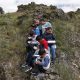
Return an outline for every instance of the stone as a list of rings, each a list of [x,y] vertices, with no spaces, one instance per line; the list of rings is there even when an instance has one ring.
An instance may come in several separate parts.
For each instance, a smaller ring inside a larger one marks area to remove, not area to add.
[[[55,79],[55,76],[54,75],[50,75],[50,79]]]

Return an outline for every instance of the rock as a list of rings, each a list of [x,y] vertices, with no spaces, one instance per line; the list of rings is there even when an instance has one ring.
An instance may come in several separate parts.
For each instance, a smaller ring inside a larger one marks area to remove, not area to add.
[[[61,9],[55,8],[57,9],[52,10],[51,14],[51,18],[56,19],[56,18],[64,20],[68,20],[69,19],[66,13],[63,13],[65,12]]]
[[[76,12],[76,13],[80,13],[80,8],[78,8]]]
[[[54,75],[50,75],[50,79],[53,80],[55,79]]]
[[[51,10],[56,10],[58,8],[56,6],[50,5]]]
[[[68,12],[67,14],[71,20],[72,17],[73,18],[75,18],[75,12],[71,11],[72,12]]]
[[[0,80],[6,80],[5,71],[3,67],[1,65],[0,67]]]

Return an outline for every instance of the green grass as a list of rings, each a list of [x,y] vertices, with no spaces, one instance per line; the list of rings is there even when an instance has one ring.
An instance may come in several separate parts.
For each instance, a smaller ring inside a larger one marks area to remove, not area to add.
[[[65,64],[67,63],[63,64],[65,63],[57,63],[55,64],[56,70],[61,78],[61,80],[77,80],[74,73],[73,72],[69,67],[70,66]]]
[[[16,66],[16,63],[18,66],[24,61],[25,57],[25,53],[26,49],[25,47],[26,43],[25,45],[26,39],[26,34],[28,34],[30,27],[31,23],[32,25],[32,20],[33,16],[30,14],[27,15],[27,14],[23,12],[24,13],[20,13],[16,12],[17,13],[11,13],[11,14],[9,13],[4,15],[0,15],[0,62],[3,63],[9,62],[12,63],[14,68],[11,69],[11,72],[12,76],[18,75],[17,74],[17,69],[20,73],[20,75],[23,74]],[[80,25],[80,15],[76,16],[76,21],[74,18],[68,21],[64,21],[59,19],[55,19],[54,21],[51,21],[54,26],[54,28],[53,26],[54,32],[56,36],[57,46],[57,50],[60,50],[60,52],[64,52],[64,54],[68,55],[69,60],[71,60],[75,58],[75,51],[79,51],[79,46],[76,46],[75,44],[78,44],[78,42],[76,42],[74,43],[75,40],[76,38],[75,36],[77,35],[77,39],[80,39],[79,35],[80,33],[80,27],[79,29]],[[61,79],[62,80],[78,80],[72,72],[72,71],[68,64],[67,66],[65,63],[60,63],[56,62],[55,65],[56,69],[60,75]],[[20,23],[20,24],[17,23],[21,22]]]
[[[1,22],[0,27],[0,60],[9,59],[9,57],[12,57],[15,53],[16,55],[16,51],[20,53],[20,54],[24,52],[25,50],[25,42],[24,35],[23,37],[20,33],[21,29],[13,25],[13,24],[15,20],[14,15],[12,19],[9,15],[5,16],[7,15],[3,16],[4,17],[0,16],[0,21],[1,19],[0,24]],[[4,24],[5,21],[7,24]]]

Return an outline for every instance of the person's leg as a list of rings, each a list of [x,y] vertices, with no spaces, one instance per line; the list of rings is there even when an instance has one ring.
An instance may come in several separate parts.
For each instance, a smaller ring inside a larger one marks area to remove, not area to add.
[[[31,65],[32,55],[31,57],[32,53],[33,52],[30,52],[26,53],[26,60],[24,64],[22,64],[22,66],[23,68]]]
[[[31,70],[32,70],[33,65],[32,62],[33,58],[32,60],[32,51],[28,52],[28,54],[26,60],[26,66],[27,64],[25,72],[27,72]]]
[[[46,71],[47,70],[43,69],[43,66],[39,65],[37,65],[40,73],[45,73]]]
[[[23,66],[21,67],[32,66],[32,57],[34,53],[33,46],[32,44],[27,44],[29,45],[25,48],[27,48],[26,53],[26,59],[25,64],[21,65]]]
[[[32,52],[31,51],[26,54],[28,54],[26,60],[26,64],[30,65],[31,64],[32,56]]]
[[[28,46],[28,53],[25,55],[27,55],[26,59],[26,63],[30,66],[32,65],[32,57],[35,51],[34,52],[33,46],[34,45],[30,44]]]
[[[53,44],[50,48],[51,48],[51,54],[53,63],[54,62],[56,55],[56,49]]]
[[[36,66],[35,65],[36,60],[37,58],[36,57],[32,57],[32,67]]]

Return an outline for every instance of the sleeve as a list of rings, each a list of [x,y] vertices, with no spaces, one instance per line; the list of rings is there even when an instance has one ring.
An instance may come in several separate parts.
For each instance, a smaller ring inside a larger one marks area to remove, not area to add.
[[[48,45],[47,41],[43,41],[43,44],[44,48],[48,49]]]
[[[46,39],[46,35],[45,32],[42,36],[42,38]]]
[[[52,27],[52,26],[50,22],[49,23],[49,27],[53,28]]]
[[[39,51],[35,51],[34,56],[37,55],[38,55]]]
[[[41,62],[40,65],[44,66],[42,67],[47,67],[49,63],[49,58],[47,56],[44,60],[44,62]]]
[[[52,33],[52,39],[55,40],[55,37]]]
[[[50,22],[47,22],[47,27],[51,27],[52,29],[52,26]]]
[[[36,28],[36,35],[40,35],[40,31],[39,28]]]

